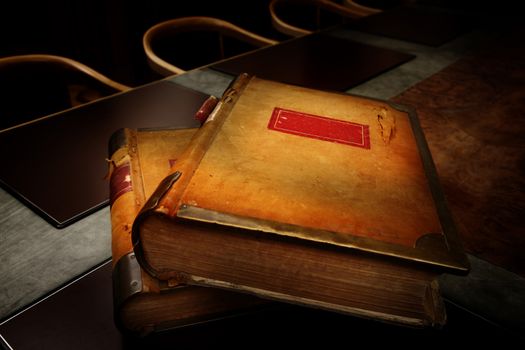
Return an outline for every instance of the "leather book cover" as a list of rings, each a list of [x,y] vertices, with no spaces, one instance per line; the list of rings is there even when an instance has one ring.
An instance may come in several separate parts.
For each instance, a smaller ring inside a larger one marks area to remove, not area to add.
[[[111,211],[114,314],[116,323],[122,331],[144,335],[149,333],[228,316],[261,303],[259,299],[222,290],[190,286],[174,283],[170,284],[160,281],[144,272],[135,259],[130,235],[132,222],[146,199],[153,191],[158,183],[168,172],[171,166],[194,134],[196,129],[169,129],[143,130],[124,128],[115,132],[109,141],[110,193]]]
[[[289,289],[302,282],[314,293],[325,286],[313,286],[308,278],[324,278],[323,274],[353,282],[362,271],[353,271],[348,265],[326,270],[322,263],[361,264],[369,260],[374,267],[374,277],[367,277],[371,287],[374,283],[397,283],[384,278],[392,265],[405,271],[416,270],[422,275],[410,277],[419,282],[430,278],[423,271],[465,273],[469,267],[445,201],[431,157],[415,113],[407,107],[373,99],[289,85],[242,74],[229,88],[166,178],[158,186],[133,224],[134,251],[144,269],[159,279],[176,280],[243,291],[275,299],[377,317],[367,307],[338,305],[338,301],[319,301],[316,295],[293,295]],[[191,251],[197,262],[188,264],[169,255],[182,246]],[[289,276],[295,281],[277,285],[272,280],[275,273]],[[228,260],[213,254],[219,247],[236,255]],[[308,265],[317,272],[301,274],[290,270]],[[426,283],[416,293],[425,294]],[[380,313],[389,306],[381,302]],[[377,293],[385,298],[386,289]],[[225,236],[222,241],[215,236]]]
[[[227,92],[172,171],[170,187],[160,197],[152,210],[170,217],[217,223],[373,252],[422,262],[461,271],[468,270],[468,265],[442,192],[432,159],[414,111],[404,106],[368,98],[304,88],[242,75]],[[140,247],[139,221],[134,239]]]

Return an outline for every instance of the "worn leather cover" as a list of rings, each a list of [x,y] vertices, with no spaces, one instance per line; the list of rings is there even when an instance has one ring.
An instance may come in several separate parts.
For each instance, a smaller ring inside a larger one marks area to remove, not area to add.
[[[309,89],[242,75],[224,95],[222,100],[181,157],[181,162],[172,168],[173,176],[162,182],[143,209],[133,228],[134,247],[145,267],[149,264],[143,259],[149,252],[142,251],[140,232],[141,222],[154,212],[171,217],[215,223],[318,242],[429,263],[461,271],[469,268],[445,202],[433,164],[415,115],[402,107],[373,99]]]
[[[132,223],[136,215],[144,203],[145,199],[151,194],[158,184],[168,173],[172,164],[188,144],[196,129],[170,129],[144,130],[140,131],[136,129],[124,128],[113,134],[110,148],[115,148],[110,157],[110,194],[112,233],[112,255],[114,264],[124,255],[133,250],[130,236]]]
[[[110,185],[112,240],[113,289],[115,320],[121,330],[143,335],[148,333],[224,317],[264,302],[260,299],[245,295],[239,295],[228,291],[175,284],[162,283],[142,270],[134,257],[130,234],[133,221],[143,204],[170,169],[189,142],[196,129],[171,129],[141,130],[125,128],[114,133],[110,141]]]

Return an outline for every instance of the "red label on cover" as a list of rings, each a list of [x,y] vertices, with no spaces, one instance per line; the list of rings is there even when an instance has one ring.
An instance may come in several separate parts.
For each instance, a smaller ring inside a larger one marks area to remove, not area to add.
[[[130,172],[130,166],[128,162],[115,168],[111,176],[110,181],[110,205],[112,205],[116,199],[126,192],[132,191],[132,186]]]
[[[370,148],[369,126],[367,125],[345,121],[279,108],[275,107],[268,126],[269,129],[291,134],[333,142],[345,144],[368,149]]]

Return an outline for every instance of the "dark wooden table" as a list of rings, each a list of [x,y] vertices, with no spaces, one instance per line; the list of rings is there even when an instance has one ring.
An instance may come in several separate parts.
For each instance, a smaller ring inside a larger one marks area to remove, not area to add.
[[[369,344],[397,343],[406,346],[421,346],[421,342],[443,345],[456,341],[472,344],[493,340],[503,343],[520,337],[515,330],[506,330],[465,310],[466,304],[456,305],[453,297],[447,304],[450,320],[444,330],[417,330],[402,328],[325,312],[288,306],[266,310],[212,323],[189,327],[141,340],[122,336],[113,325],[111,301],[110,266],[101,263],[110,257],[110,226],[108,208],[95,212],[61,230],[54,228],[10,194],[0,189],[0,206],[4,215],[0,220],[0,292],[3,321],[0,325],[0,336],[15,349],[32,348],[87,348],[110,349],[127,348],[206,347],[216,346],[241,347],[288,345],[313,345],[332,347],[357,341]],[[359,40],[399,47],[416,58],[349,91],[368,91],[370,96],[383,98],[397,95],[411,85],[421,82],[394,99],[417,107],[428,140],[468,251],[493,263],[488,270],[476,271],[476,264],[471,275],[484,278],[486,290],[468,290],[483,306],[484,295],[502,287],[492,273],[499,265],[523,275],[523,260],[520,255],[523,250],[523,226],[519,220],[523,215],[523,128],[523,43],[519,36],[506,42],[496,35],[496,44],[488,42],[485,51],[461,50],[463,46],[486,34],[482,32],[436,49],[414,44],[383,40],[343,30],[333,34],[342,37],[351,36]],[[192,72],[154,84],[152,89],[173,82],[206,91],[232,78],[215,70],[205,69]],[[522,300],[502,300],[493,306],[513,311],[519,322]],[[525,284],[519,275],[508,274],[510,283],[504,287],[518,292]],[[457,285],[476,286],[476,281],[465,279],[445,280]],[[98,113],[94,104],[86,109],[80,108],[77,113]],[[80,279],[64,286],[64,282],[80,275]],[[15,162],[12,166],[27,167],[27,162]],[[445,290],[454,290],[450,284]]]

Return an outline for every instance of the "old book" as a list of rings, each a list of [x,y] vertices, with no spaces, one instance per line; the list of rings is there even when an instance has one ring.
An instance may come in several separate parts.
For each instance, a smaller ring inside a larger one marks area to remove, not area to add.
[[[266,80],[243,74],[232,84],[167,176],[159,185],[133,223],[132,236],[135,253],[142,267],[158,279],[173,283],[182,282],[244,292],[268,298],[412,326],[442,325],[446,318],[435,277],[444,271],[463,273],[468,270],[468,264],[442,193],[432,160],[414,112],[405,107],[387,102],[343,94],[310,89]]]
[[[253,297],[216,289],[188,286],[159,280],[147,274],[140,267],[135,258],[130,236],[132,223],[146,199],[153,191],[158,183],[169,171],[171,165],[188,143],[196,129],[174,129],[142,130],[123,128],[114,133],[109,141],[110,167],[110,194],[111,210],[114,311],[116,324],[123,330],[143,335],[152,332],[228,316],[254,307],[264,301]]]

